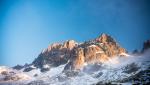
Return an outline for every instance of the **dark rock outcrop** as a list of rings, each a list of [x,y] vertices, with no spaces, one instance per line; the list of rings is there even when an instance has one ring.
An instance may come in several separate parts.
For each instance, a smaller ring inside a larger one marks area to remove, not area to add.
[[[17,65],[13,67],[13,69],[20,70],[25,66],[19,65]]]
[[[150,40],[148,40],[144,42],[142,52],[143,52],[150,48]]]

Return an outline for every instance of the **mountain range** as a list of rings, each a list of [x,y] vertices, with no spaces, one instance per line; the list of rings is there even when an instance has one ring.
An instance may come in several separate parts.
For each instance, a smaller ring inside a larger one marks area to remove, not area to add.
[[[44,49],[39,55],[32,63],[23,65],[17,65],[13,67],[0,66],[0,85],[6,85],[10,84],[15,85],[103,85],[108,84],[106,85],[115,84],[149,84],[150,82],[150,60],[149,62],[150,54],[150,40],[146,41],[143,45],[143,49],[140,52],[136,50],[132,53],[128,53],[128,51],[117,43],[116,40],[109,35],[103,33],[98,37],[92,40],[86,41],[82,43],[79,43],[73,40],[68,40],[62,43],[54,43],[48,46],[48,48]]]

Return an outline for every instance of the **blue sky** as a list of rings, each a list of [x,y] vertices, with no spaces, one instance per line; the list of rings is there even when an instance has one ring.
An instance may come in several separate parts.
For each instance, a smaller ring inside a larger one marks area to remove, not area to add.
[[[13,66],[17,64],[31,63],[38,55],[42,50],[42,49],[47,48],[48,45],[55,42],[61,42],[65,40],[73,39],[80,42],[98,37],[102,33],[107,33],[111,35],[119,42],[121,46],[122,46],[128,50],[131,51],[135,49],[141,49],[142,44],[145,40],[150,39],[150,4],[149,0],[1,0],[0,3],[0,65],[4,65]]]

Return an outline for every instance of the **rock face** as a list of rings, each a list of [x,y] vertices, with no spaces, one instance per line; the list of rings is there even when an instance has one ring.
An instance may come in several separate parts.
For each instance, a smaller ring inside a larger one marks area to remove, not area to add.
[[[65,65],[68,67],[65,68],[68,68],[75,70],[79,70],[83,68],[85,66],[83,65],[90,64],[99,63],[103,63],[107,61],[111,58],[113,57],[123,55],[121,54],[126,53],[126,50],[118,45],[112,37],[106,34],[102,34],[101,36],[93,40],[85,42],[77,46],[79,47],[76,48],[72,50],[75,52],[73,52],[71,57],[74,57],[70,59],[70,63],[67,63],[71,66],[69,67],[67,66],[69,65]]]
[[[36,67],[40,68],[44,68],[44,65],[48,65],[49,67],[54,66],[58,66],[62,64],[67,64],[65,68],[65,70],[70,70],[68,69],[75,70],[79,70],[83,68],[85,64],[103,63],[107,61],[111,58],[116,56],[120,56],[122,53],[126,53],[126,50],[118,45],[114,39],[110,36],[106,34],[102,34],[102,35],[95,39],[79,44],[73,40],[69,40],[61,44],[62,43],[55,43],[51,45],[40,54],[37,59],[34,60],[32,64]]]
[[[77,48],[76,50],[75,48],[73,55],[72,56],[74,57],[72,61],[70,62],[73,62],[73,68],[79,69],[83,67],[85,61],[84,56],[84,49],[82,48]]]
[[[69,40],[63,43],[64,44],[59,43],[55,43],[51,45],[40,54],[37,59],[34,60],[32,64],[36,67],[40,68],[45,69],[45,64],[46,65],[49,65],[49,67],[54,66],[59,66],[59,65],[67,63],[68,60],[70,56],[72,48],[73,49],[76,45],[77,47],[77,43],[73,40]],[[48,66],[46,68],[47,69]]]

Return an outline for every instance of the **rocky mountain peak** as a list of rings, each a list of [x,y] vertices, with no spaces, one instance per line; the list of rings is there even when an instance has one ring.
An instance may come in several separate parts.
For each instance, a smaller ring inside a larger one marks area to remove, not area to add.
[[[74,48],[78,43],[76,41],[72,40],[66,40],[68,41],[64,42],[63,46],[64,48],[68,48],[70,50]]]
[[[108,34],[102,33],[99,37],[95,39],[97,42],[105,43],[110,42],[115,42],[115,40],[110,36]]]
[[[54,50],[57,50],[66,49],[70,50],[76,46],[77,46],[78,43],[76,41],[72,40],[68,40],[62,43],[54,43],[48,46],[48,48],[44,49],[42,53],[45,54],[43,53],[48,53]]]

